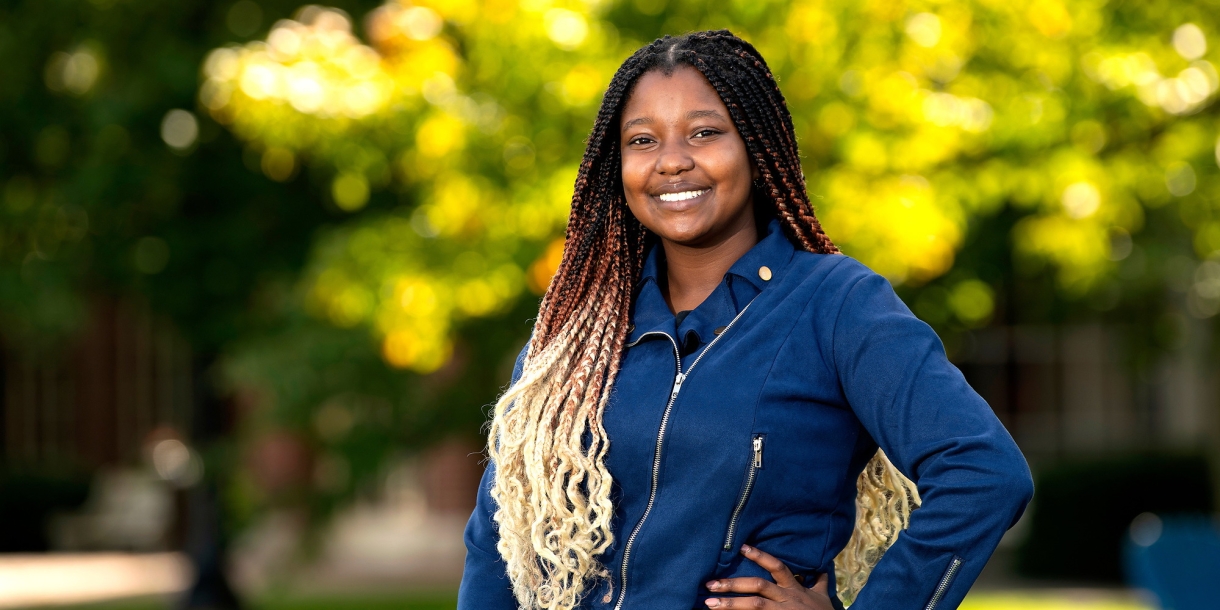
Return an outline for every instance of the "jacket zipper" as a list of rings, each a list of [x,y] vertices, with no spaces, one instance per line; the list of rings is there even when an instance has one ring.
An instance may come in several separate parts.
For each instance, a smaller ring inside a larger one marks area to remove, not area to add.
[[[943,597],[963,562],[960,557],[954,556],[946,571],[940,580],[931,598],[925,608],[925,610],[934,610]]]
[[[635,341],[630,343],[625,347],[632,347],[649,335],[660,335],[668,338],[674,349],[677,370],[670,396],[663,414],[658,433],[654,455],[650,493],[644,513],[629,536],[625,545],[620,574],[621,586],[619,598],[613,610],[622,610],[627,590],[627,574],[631,552],[635,541],[655,502],[658,486],[663,444],[671,411],[684,382],[698,363],[741,317],[749,307],[749,302],[726,327],[725,331],[717,335],[701,352],[683,374],[679,347],[674,339],[666,332],[650,332],[642,335]]]
[[[745,473],[745,487],[742,491],[742,497],[737,499],[737,506],[733,510],[733,515],[728,522],[728,532],[725,536],[725,550],[733,549],[733,537],[737,532],[737,519],[742,516],[742,511],[745,507],[745,500],[750,500],[750,490],[754,489],[754,477],[758,474],[759,468],[763,467],[763,435],[755,434],[752,444],[754,445],[754,454],[750,462],[750,466]]]
[[[752,439],[752,458],[747,473],[744,489],[736,505],[731,517],[723,548],[725,551],[731,550],[733,539],[735,535],[740,514],[748,499],[755,481],[757,470],[763,467],[763,451],[764,437],[756,434]]]

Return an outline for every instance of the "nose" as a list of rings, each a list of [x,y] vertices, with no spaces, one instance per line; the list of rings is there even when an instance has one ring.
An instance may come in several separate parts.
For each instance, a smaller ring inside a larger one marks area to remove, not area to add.
[[[678,142],[671,141],[662,144],[656,159],[655,172],[664,175],[677,175],[694,168],[694,160],[679,137]]]

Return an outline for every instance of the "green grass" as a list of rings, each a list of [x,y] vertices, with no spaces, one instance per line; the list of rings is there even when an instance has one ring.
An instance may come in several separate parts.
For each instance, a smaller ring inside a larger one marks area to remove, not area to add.
[[[260,603],[252,604],[252,610],[451,610],[456,608],[456,594],[427,596],[362,598],[358,597],[330,597],[290,598],[275,600],[266,600]]]
[[[1153,607],[1143,603],[1133,597],[1120,593],[1110,594],[1086,593],[1053,590],[1051,591],[1005,592],[979,592],[969,594],[960,607],[960,610],[1153,610]]]

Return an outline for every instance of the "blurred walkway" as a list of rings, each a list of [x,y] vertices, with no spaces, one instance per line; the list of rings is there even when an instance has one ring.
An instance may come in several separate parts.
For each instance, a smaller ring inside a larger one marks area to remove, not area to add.
[[[185,589],[194,574],[185,556],[179,553],[126,554],[120,553],[89,553],[82,554],[0,555],[0,608],[17,608],[46,605],[65,605],[131,597],[173,594]]]
[[[152,596],[171,596],[185,589],[192,575],[185,557],[178,553],[130,554],[97,553],[0,556],[0,609],[64,606]],[[345,594],[358,598],[377,592],[402,596],[405,603],[423,584],[448,589],[455,588],[451,563],[418,571],[419,564],[401,564],[398,569],[373,565],[366,559],[355,565],[345,565],[341,562],[323,562],[308,570],[293,588],[293,595],[307,599],[313,595],[323,595],[328,599],[339,599]],[[1039,588],[995,590],[977,587],[963,603],[960,610],[1155,610],[1135,593],[1120,589],[1076,588]],[[156,607],[156,603],[142,602],[139,608]],[[432,582],[427,575],[442,576]]]
[[[305,601],[312,599],[346,600],[341,607],[364,608],[358,601],[371,596],[402,601],[405,608],[422,595],[444,599],[456,592],[465,551],[460,537],[466,519],[458,515],[430,512],[417,497],[384,504],[356,504],[339,513],[327,530],[316,558],[302,565],[296,552],[303,536],[298,523],[286,515],[271,516],[249,531],[235,547],[231,573],[238,588],[255,603],[274,591]],[[145,610],[170,607],[170,600],[188,586],[193,576],[191,566],[181,553],[55,553],[43,555],[0,555],[0,609],[74,605],[137,598],[145,600],[130,607]],[[1072,587],[1060,583],[1027,580],[1013,576],[1011,545],[1005,545],[994,555],[961,610],[1155,610],[1139,594],[1123,588]]]
[[[230,572],[237,587],[248,595],[258,595],[273,588],[287,588],[295,594],[336,594],[383,591],[457,590],[466,554],[462,536],[467,517],[427,512],[423,510],[381,505],[355,505],[340,513],[329,526],[316,557],[304,564],[298,562],[303,532],[289,515],[272,515],[246,533],[234,548]]]

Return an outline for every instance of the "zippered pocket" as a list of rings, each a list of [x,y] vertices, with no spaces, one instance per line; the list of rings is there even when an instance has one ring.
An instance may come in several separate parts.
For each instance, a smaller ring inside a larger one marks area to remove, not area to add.
[[[751,454],[750,461],[742,491],[734,508],[730,521],[722,550],[728,551],[732,550],[732,545],[740,515],[745,505],[748,500],[757,476],[757,471],[763,468],[763,458],[765,435],[755,434],[751,440]]]
[[[944,596],[963,563],[962,559],[955,554],[946,570],[939,582],[931,598],[925,608],[925,610],[934,610]]]

